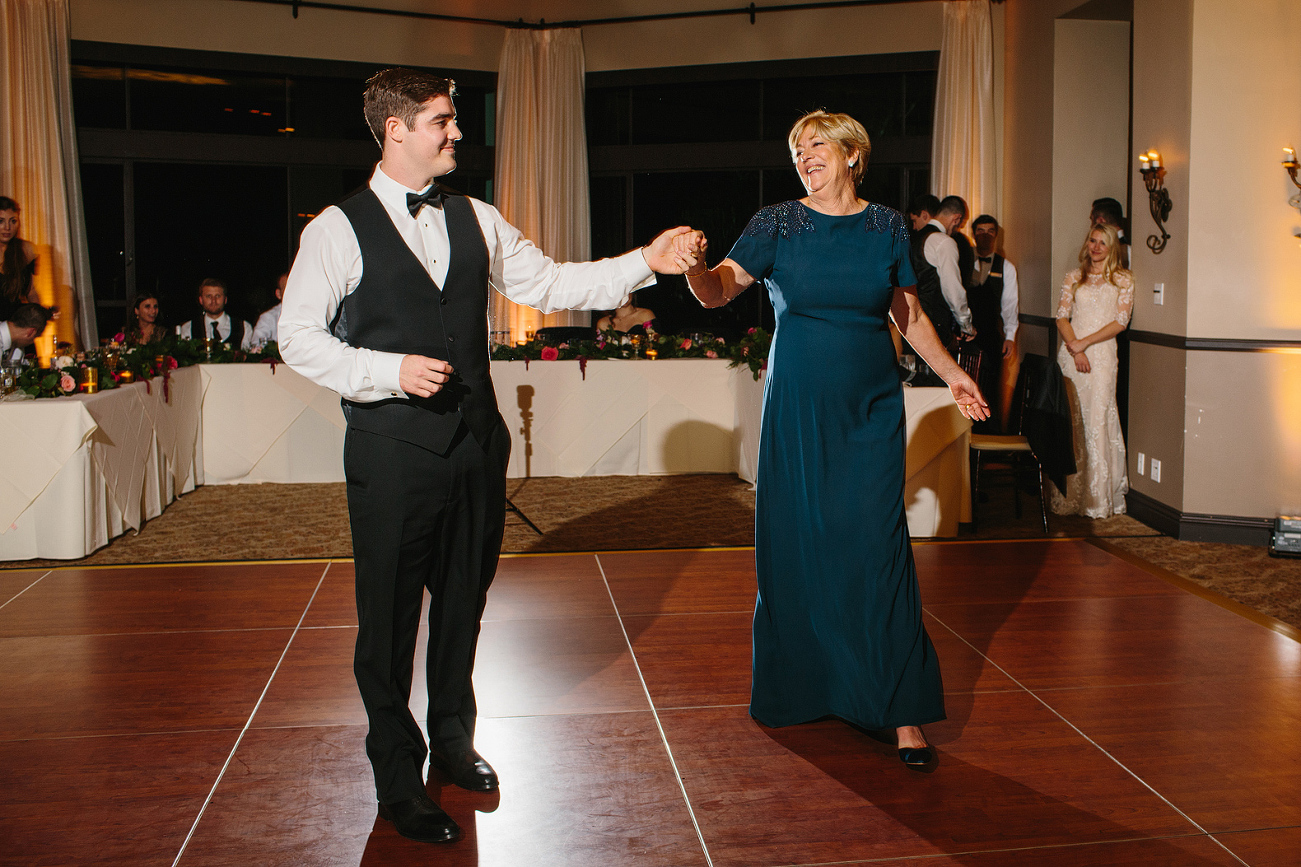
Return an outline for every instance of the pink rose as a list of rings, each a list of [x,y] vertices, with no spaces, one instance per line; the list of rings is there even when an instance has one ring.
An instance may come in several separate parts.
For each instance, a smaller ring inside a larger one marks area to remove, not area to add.
[[[718,358],[718,354],[713,350],[707,350],[705,354],[707,358],[715,359]]]
[[[543,347],[540,354],[541,360],[550,361],[558,359],[559,353],[558,348],[548,346],[547,347]]]
[[[174,357],[168,356],[166,360],[168,369],[176,369],[179,367],[179,363]]]
[[[74,378],[70,375],[65,373],[60,377],[59,384],[60,389],[66,393],[71,393],[77,389],[77,384]]]
[[[752,327],[747,330],[747,334],[748,334],[752,335],[756,333],[756,327]]]
[[[683,340],[680,346],[681,349],[686,350],[691,349],[692,345],[692,340],[688,338]]]
[[[125,342],[125,336],[123,332],[117,332],[113,338],[113,342],[117,343],[121,343]]]

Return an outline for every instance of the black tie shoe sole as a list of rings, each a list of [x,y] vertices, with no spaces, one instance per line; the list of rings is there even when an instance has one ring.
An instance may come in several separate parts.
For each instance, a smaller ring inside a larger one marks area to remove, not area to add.
[[[936,750],[930,746],[919,748],[898,748],[900,760],[909,768],[922,773],[932,773],[938,768],[938,756]]]

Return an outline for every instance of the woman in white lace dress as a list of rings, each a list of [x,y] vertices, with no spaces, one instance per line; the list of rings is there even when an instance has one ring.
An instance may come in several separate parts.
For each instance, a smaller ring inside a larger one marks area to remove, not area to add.
[[[1124,513],[1128,484],[1125,446],[1122,436],[1116,398],[1118,357],[1115,337],[1127,327],[1133,308],[1132,273],[1120,267],[1119,245],[1116,230],[1105,224],[1092,228],[1079,256],[1080,267],[1065,276],[1055,317],[1062,341],[1057,360],[1066,378],[1073,419],[1074,446],[1077,473],[1068,477],[1065,497],[1052,489],[1052,509],[1058,514],[1079,514],[1094,518]]]

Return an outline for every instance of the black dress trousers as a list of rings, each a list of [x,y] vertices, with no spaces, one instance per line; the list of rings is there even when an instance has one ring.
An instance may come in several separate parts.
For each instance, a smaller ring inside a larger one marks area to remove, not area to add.
[[[448,451],[441,455],[404,441],[349,427],[345,439],[344,461],[355,562],[359,627],[353,668],[371,726],[365,742],[382,804],[408,799],[424,792],[423,766],[429,750],[408,705],[423,590],[431,592],[427,665],[430,747],[447,754],[472,747],[477,710],[471,680],[482,611],[497,565],[504,527],[505,477],[510,448],[509,434],[500,419],[481,445],[462,424]]]

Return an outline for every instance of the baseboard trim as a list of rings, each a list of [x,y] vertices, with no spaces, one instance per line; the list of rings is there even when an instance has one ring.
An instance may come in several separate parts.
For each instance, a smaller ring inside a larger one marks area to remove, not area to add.
[[[1185,513],[1144,494],[1131,490],[1126,496],[1127,510],[1131,516],[1164,534],[1185,541],[1229,543],[1264,547],[1270,543],[1273,523],[1272,519],[1251,517],[1194,513]]]

